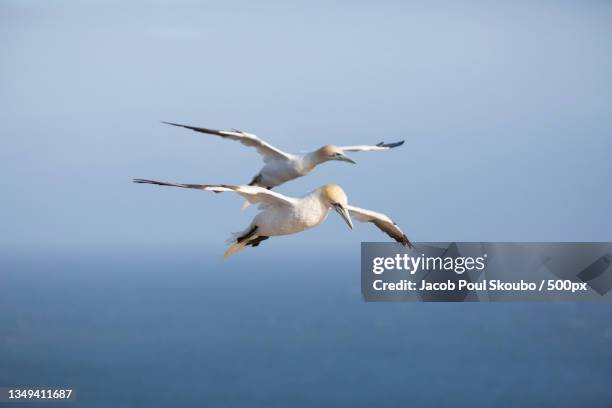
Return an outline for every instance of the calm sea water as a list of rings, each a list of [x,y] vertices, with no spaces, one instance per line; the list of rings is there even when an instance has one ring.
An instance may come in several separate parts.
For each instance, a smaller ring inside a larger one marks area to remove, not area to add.
[[[267,252],[242,254],[223,262],[217,254],[157,251],[119,254],[101,251],[93,254],[49,253],[3,254],[0,265],[0,386],[31,385],[73,386],[80,401],[72,406],[95,407],[208,406],[302,406],[325,405],[368,406],[527,406],[610,406],[612,396],[612,304],[534,304],[364,304],[360,296],[358,255],[332,257],[325,253],[316,258],[288,255],[272,263]]]

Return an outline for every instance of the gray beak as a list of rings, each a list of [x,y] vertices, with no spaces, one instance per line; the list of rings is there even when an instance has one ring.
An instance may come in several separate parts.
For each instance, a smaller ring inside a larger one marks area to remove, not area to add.
[[[342,156],[338,156],[335,160],[347,162],[352,164],[356,164],[356,162],[347,156],[345,155],[340,155]]]
[[[349,227],[351,229],[353,229],[353,225],[348,210],[341,205],[339,204],[335,204],[334,207],[335,211],[342,217]]]

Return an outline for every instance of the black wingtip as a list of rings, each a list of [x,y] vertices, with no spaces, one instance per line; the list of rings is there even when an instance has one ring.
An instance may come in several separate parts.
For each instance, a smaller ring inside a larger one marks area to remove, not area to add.
[[[156,182],[152,180],[142,179],[134,179],[132,180],[134,183],[145,184],[157,184]]]
[[[160,186],[168,186],[186,188],[194,188],[195,185],[191,185],[175,183],[172,183],[160,181],[144,179],[133,179],[134,184],[135,183],[144,184],[148,184]]]
[[[160,123],[179,127],[184,127],[184,125],[176,123],[164,121],[160,121]]]
[[[410,240],[408,239],[406,235],[403,235],[402,238],[402,240],[400,241],[403,246],[407,246],[409,249],[413,249],[414,247]]]
[[[405,140],[402,140],[398,142],[388,143],[381,142],[376,145],[379,147],[393,148],[398,147],[404,144]]]
[[[143,179],[133,179],[134,184],[135,183],[142,184],[150,184],[154,185],[165,186],[172,185],[171,183],[167,183],[153,180]]]

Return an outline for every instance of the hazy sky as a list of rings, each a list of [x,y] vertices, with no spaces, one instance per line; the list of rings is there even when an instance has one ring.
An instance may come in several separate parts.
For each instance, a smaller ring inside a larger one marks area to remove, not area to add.
[[[228,233],[245,228],[255,211],[241,214],[239,197],[131,184],[132,177],[203,183],[247,183],[262,165],[257,154],[239,144],[162,125],[160,120],[251,131],[283,149],[299,151],[312,149],[326,143],[349,144],[407,139],[403,147],[387,153],[353,154],[358,166],[339,163],[324,164],[310,176],[282,186],[278,191],[298,196],[328,181],[343,185],[352,204],[391,214],[412,240],[511,240],[612,241],[612,76],[612,3],[608,2],[335,2],[227,2],[154,1],[126,5],[122,2],[4,1],[0,3],[0,192],[0,249],[68,248],[200,248],[222,253]],[[266,242],[263,248],[315,248],[332,243],[340,248],[356,248],[361,240],[387,241],[387,237],[369,225],[360,225],[351,233],[340,218],[332,213],[326,224],[305,234]]]

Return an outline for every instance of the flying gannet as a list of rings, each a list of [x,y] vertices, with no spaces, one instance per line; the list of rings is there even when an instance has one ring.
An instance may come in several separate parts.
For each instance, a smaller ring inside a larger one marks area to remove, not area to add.
[[[134,182],[139,183],[195,189],[216,192],[234,192],[239,194],[251,204],[259,204],[260,211],[245,230],[234,234],[233,238],[229,241],[231,245],[223,255],[227,257],[249,246],[256,247],[263,241],[270,237],[294,234],[314,227],[320,224],[326,219],[330,209],[334,209],[352,229],[351,215],[361,222],[371,222],[384,232],[404,246],[412,248],[412,244],[396,223],[384,214],[348,205],[347,197],[342,188],[335,184],[326,184],[300,198],[294,198],[283,195],[258,186],[205,185],[173,183],[134,178]]]
[[[254,147],[263,158],[264,166],[253,178],[249,184],[251,186],[258,186],[270,189],[286,182],[309,174],[317,166],[325,162],[335,160],[356,164],[353,160],[344,154],[345,152],[374,151],[386,150],[403,145],[404,141],[389,143],[380,142],[374,145],[365,145],[343,146],[327,145],[309,153],[301,154],[293,154],[285,152],[271,145],[253,134],[234,129],[230,131],[203,128],[168,122],[161,122],[169,125],[186,128],[197,132],[215,135],[237,141],[248,147]]]

